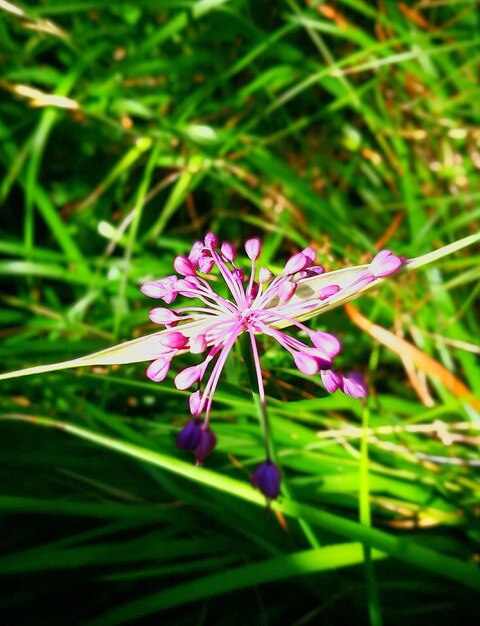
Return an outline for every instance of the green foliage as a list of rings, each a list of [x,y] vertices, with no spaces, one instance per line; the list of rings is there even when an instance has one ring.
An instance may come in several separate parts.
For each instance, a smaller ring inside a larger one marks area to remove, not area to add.
[[[379,245],[411,258],[479,232],[480,162],[479,14],[476,2],[371,3],[366,0],[313,1],[177,0],[122,2],[45,0],[41,3],[1,5],[0,196],[0,353],[4,371],[69,360],[154,331],[139,283],[170,274],[173,258],[210,229],[236,243],[255,233],[264,237],[263,262],[272,268],[300,246],[313,244],[327,269],[366,262]],[[371,396],[367,407],[344,395],[327,396],[319,382],[294,371],[288,356],[267,340],[262,347],[270,417],[285,488],[281,500],[265,515],[261,496],[249,486],[249,473],[263,457],[261,433],[240,352],[232,355],[218,393],[213,417],[220,444],[201,470],[175,447],[175,435],[187,418],[187,394],[173,388],[172,376],[160,385],[145,380],[143,364],[68,370],[0,382],[0,509],[3,515],[0,574],[8,590],[0,602],[12,625],[150,623],[151,616],[176,624],[422,624],[472,622],[478,593],[479,401],[461,394],[448,375],[479,395],[479,255],[473,247],[440,260],[429,270],[401,274],[355,303],[364,316],[410,342],[442,368],[413,365],[405,351],[388,349],[357,328],[340,308],[310,322],[341,335],[344,345],[341,367],[368,372]]]

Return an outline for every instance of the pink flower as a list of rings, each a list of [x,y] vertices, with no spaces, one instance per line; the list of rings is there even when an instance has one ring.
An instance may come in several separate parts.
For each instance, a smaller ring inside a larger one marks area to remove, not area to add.
[[[250,276],[246,279],[243,268],[236,266],[236,251],[231,243],[223,242],[218,252],[219,240],[213,233],[208,233],[203,242],[195,242],[188,256],[176,256],[174,267],[178,274],[144,284],[141,288],[144,294],[171,304],[178,296],[198,300],[198,304],[173,310],[158,306],[150,311],[150,320],[176,330],[160,335],[158,347],[158,356],[147,369],[147,376],[156,383],[167,376],[172,358],[185,351],[205,355],[202,363],[182,369],[173,381],[177,389],[185,390],[194,387],[190,399],[190,410],[194,419],[185,426],[177,440],[181,448],[194,450],[198,465],[202,463],[215,447],[216,437],[210,427],[210,416],[214,395],[229,353],[240,335],[247,332],[251,346],[260,399],[266,420],[266,404],[256,337],[260,334],[268,335],[282,346],[291,356],[294,364],[305,375],[320,375],[326,390],[331,393],[339,390],[355,398],[365,397],[367,391],[362,376],[355,372],[345,375],[334,370],[334,360],[343,348],[338,338],[328,332],[311,330],[302,321],[351,299],[366,285],[399,269],[405,261],[388,250],[379,252],[369,266],[360,267],[351,275],[340,276],[332,283],[321,266],[314,266],[315,250],[307,248],[289,258],[277,277],[267,267],[261,267],[257,273],[256,262],[261,253],[261,240],[253,237],[245,242],[245,251],[251,262]],[[270,499],[278,496],[281,475],[273,463],[266,443],[266,461],[258,467],[251,481]],[[216,267],[228,291],[228,298],[213,289],[211,281],[205,278]],[[282,332],[284,326],[295,326],[307,336],[304,341]]]

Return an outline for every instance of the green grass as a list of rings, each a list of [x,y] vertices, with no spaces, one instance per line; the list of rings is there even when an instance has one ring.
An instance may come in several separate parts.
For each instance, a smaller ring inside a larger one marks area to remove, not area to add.
[[[3,372],[69,361],[134,338],[141,349],[133,359],[108,351],[113,360],[0,381],[0,508],[3,524],[0,571],[5,590],[0,606],[11,624],[147,624],[152,619],[178,624],[326,624],[417,625],[473,623],[478,596],[480,382],[478,363],[480,104],[480,23],[476,2],[374,3],[358,0],[323,2],[220,0],[141,2],[70,2],[47,0],[1,10],[0,189],[0,351]],[[353,304],[366,319],[408,341],[420,351],[413,363],[399,345],[393,350],[356,326],[341,307],[309,321],[312,326],[337,333],[345,344],[339,366],[366,372],[371,393],[367,406],[343,395],[326,396],[319,380],[301,375],[278,346],[260,341],[272,434],[283,477],[282,498],[265,513],[263,497],[248,484],[253,467],[263,459],[262,433],[240,349],[229,360],[214,404],[213,423],[219,442],[206,467],[199,469],[175,445],[175,435],[188,418],[187,394],[173,388],[173,375],[190,360],[181,356],[166,381],[155,385],[144,377],[145,336],[154,331],[139,284],[171,273],[173,260],[209,229],[238,244],[255,233],[264,239],[262,261],[276,271],[289,254],[311,244],[329,270],[368,262],[379,245],[412,259],[451,244],[450,255],[432,256],[367,293]],[[59,97],[71,107],[38,106],[25,87]]]

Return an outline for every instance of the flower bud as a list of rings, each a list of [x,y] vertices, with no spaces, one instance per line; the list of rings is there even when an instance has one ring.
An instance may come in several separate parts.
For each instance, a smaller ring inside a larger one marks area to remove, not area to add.
[[[343,382],[341,388],[344,393],[354,398],[359,398],[367,396],[367,390],[365,381],[362,375],[358,372],[350,372],[347,376],[343,376]]]
[[[184,336],[181,332],[176,331],[172,331],[160,337],[159,340],[160,344],[173,349],[178,350],[182,349],[186,346],[188,342],[188,338]]]
[[[223,259],[227,262],[232,263],[236,256],[236,254],[235,250],[233,246],[230,242],[224,242],[221,247],[221,252]]]
[[[190,411],[192,415],[196,416],[200,414],[201,405],[203,394],[198,390],[190,394],[189,401],[189,405]]]
[[[264,266],[260,268],[259,275],[259,283],[263,285],[269,282],[273,279],[274,275],[273,274],[267,267]]]
[[[282,274],[287,275],[292,275],[306,268],[309,264],[309,259],[301,252],[294,255],[288,259],[282,272]]]
[[[199,368],[195,366],[192,366],[185,369],[178,373],[174,380],[175,387],[180,390],[186,390],[199,380],[201,376],[201,372]]]
[[[148,367],[146,371],[146,374],[149,379],[155,382],[159,382],[163,381],[166,377],[170,368],[171,361],[170,358],[164,357],[160,357],[152,362]]]
[[[150,320],[154,323],[161,324],[171,324],[177,322],[179,316],[173,311],[169,309],[162,307],[156,307],[149,312],[149,316]]]
[[[246,240],[245,245],[245,250],[248,257],[251,261],[255,261],[260,254],[261,248],[261,242],[259,238],[255,237],[250,239]]]
[[[208,232],[205,237],[205,245],[208,247],[214,248],[219,245],[217,244],[219,243],[218,238],[214,233],[210,232]]]
[[[202,465],[204,460],[208,457],[215,447],[217,442],[217,438],[213,432],[210,428],[204,429],[202,427],[201,433],[200,440],[195,450],[196,464],[198,465]]]
[[[296,284],[292,281],[286,281],[281,283],[278,289],[278,295],[280,303],[286,303],[291,299],[295,292],[296,288]]]
[[[200,241],[196,241],[193,245],[190,252],[188,256],[188,258],[193,265],[197,264],[199,259],[201,256],[204,249],[204,243]]]
[[[322,382],[326,389],[329,393],[333,393],[342,386],[343,380],[341,375],[334,371],[330,369],[331,370],[322,370],[320,373]]]
[[[332,334],[326,332],[320,331],[316,331],[311,333],[310,337],[314,346],[322,350],[331,358],[333,358],[339,354],[341,350],[341,343],[339,339]]]
[[[196,276],[196,272],[195,268],[193,264],[187,257],[181,256],[177,256],[174,261],[174,267],[175,271],[184,276]]]
[[[198,266],[200,271],[205,274],[209,274],[212,269],[214,265],[214,260],[211,256],[203,255],[199,258],[198,262]]]
[[[405,263],[405,259],[403,257],[399,257],[393,254],[391,250],[386,249],[379,252],[370,263],[369,268],[370,273],[376,278],[387,276],[395,272]]]
[[[176,444],[179,449],[194,450],[199,444],[201,436],[202,429],[201,428],[200,420],[196,419],[188,422],[178,434],[176,440]]]
[[[207,342],[204,334],[199,334],[194,337],[190,338],[189,347],[190,345],[190,352],[193,354],[199,354],[203,352],[207,349]]]
[[[294,359],[296,367],[303,373],[307,375],[312,375],[317,373],[320,369],[320,364],[319,360],[315,357],[304,352],[299,352],[295,354]]]
[[[257,467],[252,475],[251,480],[252,484],[260,490],[269,500],[276,499],[280,492],[280,472],[277,466],[272,461],[268,460],[262,463]]]

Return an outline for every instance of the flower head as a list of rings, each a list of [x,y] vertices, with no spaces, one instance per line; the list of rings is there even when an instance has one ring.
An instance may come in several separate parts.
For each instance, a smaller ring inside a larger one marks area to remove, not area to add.
[[[332,282],[321,266],[315,265],[315,251],[309,247],[291,256],[276,277],[267,267],[256,268],[261,252],[260,238],[247,239],[244,252],[250,261],[249,277],[236,263],[236,250],[230,242],[220,244],[215,234],[207,233],[203,242],[195,242],[188,256],[177,256],[174,262],[175,274],[160,280],[145,283],[141,288],[144,295],[172,304],[178,296],[197,301],[194,305],[172,309],[156,307],[150,311],[150,320],[170,330],[159,337],[157,358],[149,365],[146,374],[152,381],[159,382],[167,376],[172,359],[177,355],[186,352],[205,355],[202,361],[179,372],[173,381],[178,390],[194,389],[190,397],[190,408],[193,418],[178,435],[177,446],[194,451],[197,464],[201,464],[215,447],[216,437],[209,425],[213,398],[229,353],[240,335],[247,332],[251,344],[260,397],[266,417],[265,398],[256,339],[257,334],[269,335],[291,355],[294,365],[305,375],[320,375],[326,390],[331,393],[339,390],[355,398],[365,397],[367,391],[362,376],[354,372],[345,375],[334,369],[334,360],[342,350],[341,341],[331,333],[312,330],[303,324],[303,320],[352,298],[367,285],[398,270],[405,261],[388,250],[380,251],[370,264],[343,276],[336,272],[336,280]],[[280,472],[271,461],[267,443],[267,460],[255,470],[251,481],[270,499],[277,498],[280,487]],[[215,267],[228,291],[228,296],[219,294],[207,277]],[[305,342],[280,330],[289,325],[301,330],[306,336]]]

